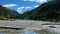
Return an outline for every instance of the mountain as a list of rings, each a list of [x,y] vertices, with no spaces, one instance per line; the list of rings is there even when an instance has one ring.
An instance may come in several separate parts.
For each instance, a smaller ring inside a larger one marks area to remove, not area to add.
[[[19,12],[18,14],[16,11],[6,7],[3,7],[1,4],[0,6],[0,19],[4,19],[2,20],[9,19],[18,19],[15,17],[19,16]]]
[[[49,21],[60,21],[60,1],[52,1],[45,3],[34,9],[30,11],[24,13],[23,15],[23,19],[25,19],[36,20]]]

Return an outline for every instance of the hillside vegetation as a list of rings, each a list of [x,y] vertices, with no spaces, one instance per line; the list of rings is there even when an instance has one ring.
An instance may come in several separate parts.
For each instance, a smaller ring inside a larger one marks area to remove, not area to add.
[[[1,4],[0,6],[0,20],[4,20],[13,19],[17,19],[17,17],[19,14],[14,10],[10,9],[6,7],[3,7]]]
[[[21,14],[23,15],[19,17],[22,19],[26,19],[31,20],[36,20],[49,21],[60,21],[60,0],[54,0],[43,4],[36,8],[30,11],[28,11],[23,14]]]

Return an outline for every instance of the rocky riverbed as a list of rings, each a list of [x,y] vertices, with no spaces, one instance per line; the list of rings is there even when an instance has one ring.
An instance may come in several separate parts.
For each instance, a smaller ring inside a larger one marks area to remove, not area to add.
[[[40,34],[44,34],[42,33],[46,34],[60,34],[58,30],[60,30],[59,26],[60,28],[60,25],[41,25],[47,23],[53,23],[51,22],[39,21],[28,21],[30,20],[26,21],[22,20],[24,21],[20,20],[22,21],[8,21],[0,20],[0,32],[5,34],[5,33],[9,34],[9,33],[13,34],[11,33],[20,34],[25,32],[29,32],[27,33],[31,32],[29,33],[34,32]],[[48,26],[53,26],[57,28],[51,28]],[[52,33],[52,31],[53,31],[53,32]],[[56,32],[57,33],[55,33],[55,32]]]

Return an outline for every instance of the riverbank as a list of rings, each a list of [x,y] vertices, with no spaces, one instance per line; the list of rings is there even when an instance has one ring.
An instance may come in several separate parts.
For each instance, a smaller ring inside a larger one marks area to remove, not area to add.
[[[6,32],[4,31],[9,32],[15,32],[13,33],[17,32],[21,32],[28,31],[33,31],[37,32],[44,31],[48,28],[49,27],[50,29],[53,29],[51,28],[49,26],[51,25],[47,26],[49,25],[44,25],[44,28],[42,24],[51,23],[51,24],[55,22],[53,22],[41,21],[35,21],[29,20],[25,20],[13,21],[1,20],[0,21],[0,33],[1,31]],[[56,28],[58,26],[57,24]],[[22,30],[19,29],[22,28]],[[53,26],[52,24],[51,26]],[[55,25],[54,24],[54,26],[55,26]],[[59,25],[59,27],[60,27],[60,26]],[[1,29],[2,28],[4,29]],[[17,30],[16,31],[16,29],[17,29]],[[57,31],[58,31],[58,30],[57,29]],[[50,33],[50,32],[49,31],[49,33]],[[48,30],[49,30],[49,29],[48,29]]]
[[[13,32],[16,30],[14,29],[18,29],[22,28],[23,30],[22,31],[34,30],[32,31],[37,30],[41,30],[41,26],[43,26],[39,23],[36,22],[38,21],[28,21],[30,22],[26,21],[10,21],[0,20],[0,27],[4,27],[3,28],[3,31],[6,31],[7,30],[8,32],[9,30]],[[17,30],[17,31],[21,32],[18,30]],[[2,31],[1,29],[0,31]],[[13,29],[11,29],[11,28],[12,28]],[[7,29],[5,30],[4,29]]]

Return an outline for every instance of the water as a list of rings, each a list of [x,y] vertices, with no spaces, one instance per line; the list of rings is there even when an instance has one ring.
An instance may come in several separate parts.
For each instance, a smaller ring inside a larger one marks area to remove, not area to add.
[[[0,32],[0,34],[38,34],[32,31],[26,31],[22,33],[12,33],[14,32],[10,33]]]
[[[39,21],[35,20],[37,21],[33,20],[20,20],[16,19],[18,20],[14,20],[21,23],[51,23],[53,22],[45,21]],[[54,21],[54,23],[55,23],[55,22]]]
[[[38,31],[40,32],[36,31],[38,32],[30,31],[27,31],[18,33],[13,32],[9,33],[4,32],[0,32],[0,34],[54,34],[56,33],[52,33],[45,31]]]
[[[38,34],[32,31],[26,31],[24,32],[17,33],[13,32],[0,32],[0,34]],[[18,22],[23,23],[28,22],[26,23],[31,22],[35,22],[37,21],[27,20],[15,20]]]
[[[12,32],[10,33],[6,32],[8,33],[4,32],[0,32],[0,34],[51,34],[51,33],[44,31],[35,32],[33,31],[27,31],[18,33]],[[25,22],[30,23],[34,23],[32,22],[37,23],[37,22],[40,23],[46,23],[42,21],[38,21],[28,20],[15,20],[18,22],[23,23],[27,23]]]
[[[27,31],[23,33],[20,34],[38,34],[32,31]]]

